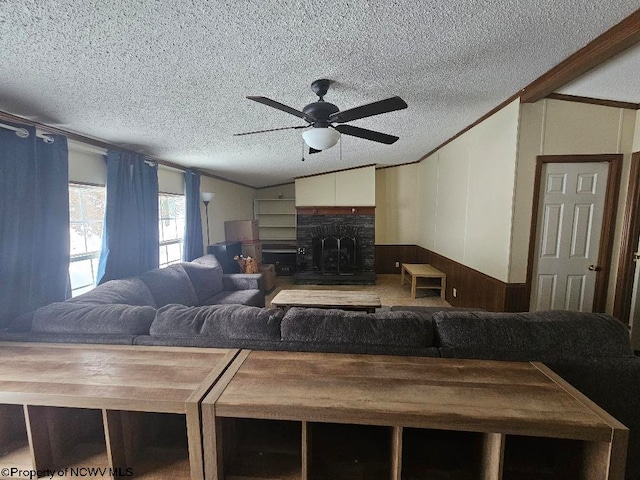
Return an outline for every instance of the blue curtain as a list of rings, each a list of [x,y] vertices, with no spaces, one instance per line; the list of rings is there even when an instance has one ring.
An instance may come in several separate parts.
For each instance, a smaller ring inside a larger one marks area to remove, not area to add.
[[[21,138],[13,131],[0,127],[0,329],[19,315],[56,301],[65,301],[68,291],[69,241],[68,152],[66,137],[57,135],[48,135],[54,142],[46,144],[41,138],[37,138],[35,128],[18,125],[13,125],[28,132],[27,138]]]
[[[185,227],[183,249],[183,261],[190,261],[203,255],[203,240],[201,216],[200,205],[201,207],[200,196],[200,173],[196,170],[187,169],[185,172],[185,180],[186,212]]]
[[[157,164],[145,161],[144,156],[128,152],[108,151],[106,159],[107,169],[105,224],[98,273],[98,284],[111,280],[133,276],[158,267],[159,263],[158,196],[158,187]]]

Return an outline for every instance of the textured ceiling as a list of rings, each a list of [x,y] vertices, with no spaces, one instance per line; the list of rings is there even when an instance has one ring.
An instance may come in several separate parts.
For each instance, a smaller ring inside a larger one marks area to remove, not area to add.
[[[368,164],[391,165],[415,161],[637,9],[637,0],[535,0],[322,0],[210,1],[196,0],[82,1],[60,0],[0,0],[0,110],[140,151],[181,165],[203,168],[211,173],[257,187],[292,181],[294,177]],[[309,86],[314,79],[325,77],[335,81],[325,99],[345,109],[399,94],[409,105],[408,109],[351,122],[358,126],[400,136],[400,140],[391,146],[343,136],[342,146],[302,159],[301,132],[294,130],[233,138],[233,133],[303,124],[298,118],[243,98],[248,95],[262,95],[299,109],[316,99]]]
[[[621,53],[558,90],[558,93],[581,96],[640,104],[640,90],[639,86],[640,72],[640,45],[637,45]]]

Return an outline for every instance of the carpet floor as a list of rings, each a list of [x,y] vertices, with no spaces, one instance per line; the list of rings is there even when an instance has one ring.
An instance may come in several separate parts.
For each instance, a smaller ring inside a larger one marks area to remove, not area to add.
[[[400,286],[400,275],[396,274],[378,274],[375,285],[297,285],[293,283],[293,277],[287,276],[280,276],[276,277],[275,288],[267,294],[265,301],[267,307],[269,307],[272,300],[279,291],[289,289],[330,290],[344,290],[368,292],[374,292],[379,295],[383,306],[407,305],[432,306],[450,306],[449,303],[441,299],[438,292],[430,290],[419,290],[416,299],[411,299],[410,290],[410,285],[406,282],[404,286]]]

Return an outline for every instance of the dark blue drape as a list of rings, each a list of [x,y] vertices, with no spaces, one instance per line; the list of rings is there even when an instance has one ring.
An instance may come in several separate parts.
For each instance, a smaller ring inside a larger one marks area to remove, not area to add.
[[[107,164],[107,172],[105,225],[98,274],[98,283],[103,283],[110,280],[134,276],[158,267],[159,263],[158,196],[158,187],[157,164],[145,161],[143,155],[126,152],[108,151],[106,160]]]
[[[53,302],[65,300],[67,291],[69,259],[68,151],[66,137],[57,135],[49,135],[54,143],[46,143],[36,136],[35,127],[15,126],[27,130],[28,138],[21,138],[13,131],[0,127],[0,329],[17,316]]]
[[[190,261],[203,255],[203,242],[202,225],[200,208],[201,204],[200,199],[200,173],[196,170],[187,169],[185,172],[185,200],[186,210],[185,227],[183,249],[183,261]]]

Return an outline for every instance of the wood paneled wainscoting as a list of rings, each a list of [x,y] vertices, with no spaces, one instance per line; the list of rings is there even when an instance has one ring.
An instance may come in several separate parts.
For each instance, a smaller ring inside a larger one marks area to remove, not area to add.
[[[529,311],[529,299],[525,283],[506,283],[417,245],[375,245],[375,271],[379,274],[387,274],[400,273],[400,267],[395,266],[396,262],[400,263],[429,263],[447,275],[447,286],[444,299],[453,306],[462,307],[475,307],[496,312],[506,312]],[[453,297],[453,288],[457,289],[457,296]]]

